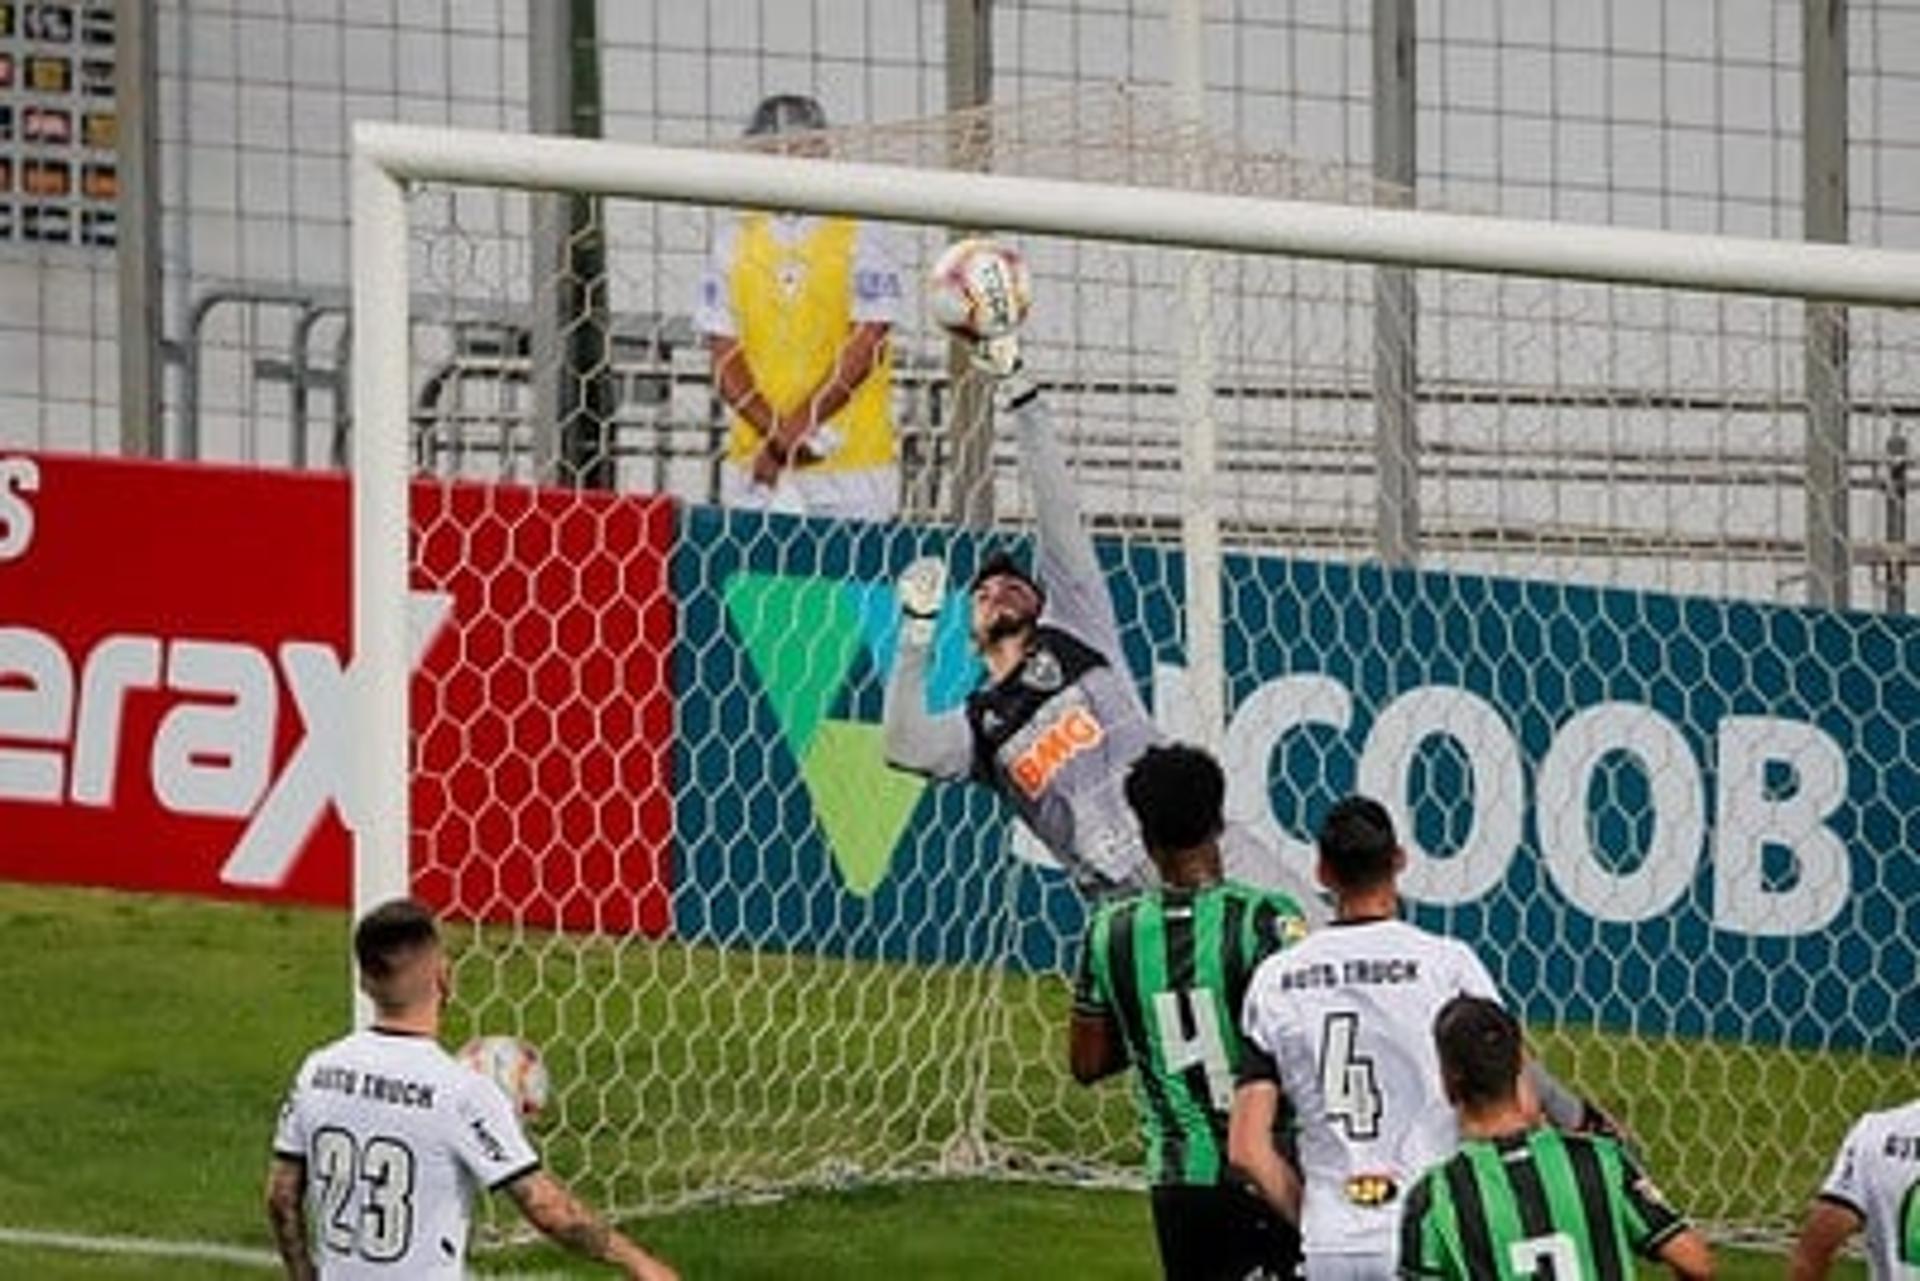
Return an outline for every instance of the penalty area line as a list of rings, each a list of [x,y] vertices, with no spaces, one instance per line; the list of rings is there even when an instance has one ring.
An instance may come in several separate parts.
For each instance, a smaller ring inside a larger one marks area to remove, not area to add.
[[[272,1251],[209,1242],[118,1236],[104,1236],[0,1226],[0,1245],[160,1259],[186,1259],[224,1263],[267,1270],[278,1268],[281,1261]]]

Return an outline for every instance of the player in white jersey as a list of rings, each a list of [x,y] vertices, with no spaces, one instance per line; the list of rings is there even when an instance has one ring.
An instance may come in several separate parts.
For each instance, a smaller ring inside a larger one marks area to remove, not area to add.
[[[1877,1281],[1910,1281],[1920,1277],[1920,1099],[1894,1109],[1864,1114],[1852,1127],[1804,1222],[1792,1262],[1791,1281],[1818,1281],[1828,1276],[1838,1250],[1864,1225],[1870,1274]]]
[[[1458,1125],[1444,1091],[1432,1030],[1437,1011],[1458,994],[1499,1000],[1493,980],[1471,947],[1398,920],[1397,877],[1406,860],[1384,806],[1356,795],[1337,803],[1320,829],[1318,877],[1336,898],[1335,920],[1292,948],[1265,961],[1254,976],[1241,1013],[1246,1043],[1230,1121],[1230,1156],[1281,1212],[1300,1222],[1307,1280],[1394,1277],[1402,1196],[1428,1167],[1453,1153]],[[1536,1069],[1526,1075],[1530,1108],[1551,1097],[1548,1116],[1567,1127],[1610,1128],[1603,1114]],[[1298,1173],[1279,1151],[1273,1135],[1284,1101],[1298,1118]]]
[[[508,1191],[531,1224],[578,1253],[616,1265],[639,1281],[678,1281],[673,1270],[601,1220],[540,1165],[505,1094],[492,1081],[453,1059],[438,1043],[440,1015],[450,988],[450,969],[431,912],[412,900],[394,900],[370,912],[356,927],[354,943],[364,988],[377,1008],[374,1025],[318,1048],[305,1059],[281,1109],[267,1181],[267,1209],[288,1278],[330,1281],[436,1281],[463,1278],[472,1204],[479,1189]]]

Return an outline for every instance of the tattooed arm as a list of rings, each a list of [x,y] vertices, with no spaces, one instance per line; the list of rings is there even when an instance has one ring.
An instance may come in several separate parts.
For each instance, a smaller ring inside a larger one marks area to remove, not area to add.
[[[673,1269],[608,1224],[557,1179],[543,1170],[535,1170],[509,1183],[506,1188],[528,1221],[553,1240],[580,1255],[619,1266],[634,1281],[679,1281]]]
[[[304,1208],[305,1165],[301,1162],[276,1154],[271,1161],[266,1182],[266,1205],[275,1243],[290,1281],[314,1281],[317,1276],[309,1251],[309,1241]]]

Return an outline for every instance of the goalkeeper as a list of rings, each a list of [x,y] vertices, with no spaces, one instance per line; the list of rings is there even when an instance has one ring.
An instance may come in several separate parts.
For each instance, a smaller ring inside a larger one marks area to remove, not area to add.
[[[1034,490],[1038,517],[1036,572],[1030,575],[1004,552],[988,557],[972,579],[971,628],[987,677],[961,710],[929,714],[925,694],[928,653],[945,590],[946,569],[938,558],[918,559],[903,572],[898,589],[904,615],[899,650],[883,708],[885,751],[890,764],[937,778],[974,778],[1003,794],[1090,899],[1106,899],[1158,883],[1123,788],[1128,770],[1149,748],[1169,741],[1148,715],[1125,666],[1115,611],[1080,513],[1078,495],[1036,387],[1023,371],[1016,339],[1010,334],[977,344],[973,366],[996,381],[1018,428],[1020,454]],[[1230,824],[1220,839],[1225,876],[1233,880],[1290,894],[1316,926],[1327,918],[1319,897],[1251,833]],[[1540,1069],[1528,1080],[1545,1115],[1559,1127],[1623,1136],[1614,1118]]]
[[[977,343],[972,364],[999,384],[1000,397],[1017,424],[1019,452],[1033,489],[1039,519],[1033,573],[1002,551],[982,562],[971,583],[971,634],[987,674],[961,710],[929,714],[925,693],[928,652],[946,588],[946,565],[935,557],[918,560],[903,573],[898,588],[904,615],[899,652],[884,705],[885,753],[893,766],[941,779],[973,778],[999,791],[1066,869],[1083,895],[1100,899],[1158,883],[1122,789],[1129,768],[1148,748],[1168,741],[1149,716],[1126,666],[1114,606],[1081,516],[1078,493],[1035,385],[1022,370],[1017,340],[1011,333]],[[1304,905],[1319,899],[1246,830],[1230,827],[1222,840],[1226,876],[1263,888],[1284,890]]]

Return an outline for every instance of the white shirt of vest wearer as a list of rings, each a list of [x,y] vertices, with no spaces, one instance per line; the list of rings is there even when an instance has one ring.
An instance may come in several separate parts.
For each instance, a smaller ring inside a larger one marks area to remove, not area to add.
[[[1920,1268],[1899,1259],[1904,1235],[1902,1217],[1907,1197],[1920,1182],[1920,1099],[1895,1109],[1865,1114],[1855,1123],[1843,1142],[1819,1195],[1848,1207],[1864,1219],[1870,1272],[1877,1281],[1920,1278]]]
[[[275,1154],[304,1163],[307,1212],[320,1276],[326,1281],[360,1279],[437,1281],[463,1279],[472,1206],[479,1189],[496,1189],[538,1168],[539,1163],[504,1092],[490,1080],[458,1062],[430,1037],[370,1029],[354,1033],[313,1051],[302,1064],[282,1108],[274,1139]]]
[[[1460,993],[1499,1000],[1489,972],[1469,946],[1394,919],[1330,924],[1258,967],[1245,999],[1241,1020],[1249,1042],[1275,1061],[1281,1090],[1299,1118],[1299,1153],[1303,1176],[1302,1233],[1304,1253],[1395,1256],[1402,1199],[1420,1174],[1457,1148],[1457,1123],[1444,1095],[1432,1030],[1436,1013]]]
[[[905,288],[893,239],[882,226],[863,220],[856,223],[849,284],[852,322],[900,325],[905,309]],[[738,337],[739,321],[733,305],[732,282],[737,244],[745,215],[733,215],[722,220],[701,272],[693,318],[695,330],[706,336]],[[768,215],[770,233],[779,244],[790,247],[811,237],[826,219],[807,214],[775,213]]]

